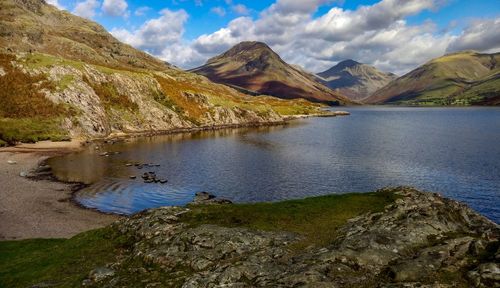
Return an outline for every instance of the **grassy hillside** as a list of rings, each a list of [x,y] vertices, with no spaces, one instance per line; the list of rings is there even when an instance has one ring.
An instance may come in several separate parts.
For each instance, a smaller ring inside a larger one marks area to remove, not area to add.
[[[51,139],[58,140],[74,137],[100,137],[123,132],[128,133],[223,125],[243,125],[263,123],[281,122],[286,115],[317,113],[321,106],[304,101],[282,101],[268,97],[253,97],[226,86],[214,83],[202,76],[180,70],[162,61],[118,41],[98,24],[59,10],[41,0],[5,0],[0,3],[0,124],[0,145]]]
[[[317,81],[314,76],[283,61],[270,47],[263,43],[259,42],[241,42],[222,54],[208,60],[206,64],[191,71],[207,77],[213,81],[238,87],[255,92],[274,96],[286,99],[303,98],[317,102],[322,102],[330,104],[341,104],[352,103],[352,101],[333,91]]]
[[[498,83],[500,72],[500,53],[490,54],[483,54],[471,51],[450,54],[435,59],[397,79],[364,100],[367,103],[380,103],[419,105],[477,105],[498,103],[500,98],[500,87]]]

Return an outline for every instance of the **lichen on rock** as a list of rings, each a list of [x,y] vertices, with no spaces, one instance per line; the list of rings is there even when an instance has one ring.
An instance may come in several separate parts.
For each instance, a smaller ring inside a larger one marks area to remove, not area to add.
[[[460,203],[444,198],[437,194],[418,191],[412,188],[398,187],[379,191],[384,192],[390,191],[399,197],[395,202],[387,206],[383,212],[365,214],[351,220],[339,229],[338,236],[324,247],[311,247],[296,252],[289,245],[301,240],[301,235],[282,231],[262,231],[241,227],[224,227],[208,224],[192,226],[182,221],[183,214],[195,208],[165,207],[146,211],[113,224],[119,233],[132,239],[134,245],[119,262],[110,264],[118,272],[113,276],[90,284],[99,287],[123,287],[140,279],[141,283],[159,283],[163,287],[486,287],[499,287],[498,250],[499,226]]]

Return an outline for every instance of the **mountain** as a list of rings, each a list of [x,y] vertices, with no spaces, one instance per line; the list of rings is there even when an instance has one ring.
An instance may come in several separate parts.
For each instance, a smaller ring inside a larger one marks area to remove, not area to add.
[[[363,101],[367,103],[378,104],[383,103],[417,105],[500,105],[500,53],[486,54],[473,51],[464,51],[446,55],[432,60],[422,66],[395,80]]]
[[[326,86],[347,97],[350,99],[358,101],[369,96],[376,91],[386,85],[393,80],[397,78],[396,74],[382,72],[374,67],[351,60],[344,60],[326,71],[316,74]]]
[[[60,10],[42,0],[1,0],[0,5],[0,146],[18,141],[29,141],[89,137],[103,137],[118,133],[130,133],[206,127],[264,124],[283,121],[287,115],[315,113],[319,110],[318,105],[302,101],[286,101],[269,97],[253,97],[239,92],[227,86],[213,83],[203,76],[183,71],[117,40],[100,25]]]
[[[189,71],[206,76],[212,81],[229,85],[255,92],[274,96],[287,99],[302,98],[317,102],[323,102],[331,104],[343,104],[352,102],[346,98],[332,91],[317,81],[314,76],[283,61],[270,47],[263,43],[259,42],[241,42],[222,54],[208,60],[206,64]]]

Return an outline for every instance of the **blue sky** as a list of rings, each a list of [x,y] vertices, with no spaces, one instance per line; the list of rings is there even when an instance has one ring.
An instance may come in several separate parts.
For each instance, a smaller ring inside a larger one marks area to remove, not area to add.
[[[101,24],[117,38],[147,52],[179,66],[189,68],[202,64],[210,57],[222,52],[238,42],[245,40],[265,41],[288,62],[301,65],[315,72],[325,69],[346,57],[377,66],[381,69],[401,74],[430,59],[448,52],[465,49],[472,49],[489,52],[500,50],[500,7],[500,0],[369,0],[312,0],[308,1],[292,0],[157,0],[149,1],[127,0],[52,0],[48,2],[81,16],[94,20]]]

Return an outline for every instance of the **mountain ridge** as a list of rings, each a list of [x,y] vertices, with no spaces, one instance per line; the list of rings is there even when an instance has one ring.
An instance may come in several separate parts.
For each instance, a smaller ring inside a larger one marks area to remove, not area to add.
[[[500,105],[500,52],[490,54],[467,50],[447,54],[429,61],[395,80],[362,101],[371,104],[397,104],[420,105]]]
[[[205,65],[190,70],[188,71],[203,75],[215,82],[237,86],[252,91],[287,99],[302,98],[317,102],[322,102],[330,104],[340,104],[353,103],[350,100],[332,91],[322,84],[318,82],[315,76],[298,69],[287,63],[265,43],[254,41],[245,41],[237,44],[223,53],[209,59]]]
[[[136,133],[186,129],[198,129],[202,127],[228,127],[282,123],[288,116],[319,113],[319,105],[301,101],[287,101],[265,96],[249,96],[224,85],[213,83],[205,77],[181,70],[119,41],[96,23],[57,9],[41,0],[5,0],[0,3],[0,145],[13,144],[19,141],[34,142],[41,140],[56,140],[72,138],[87,138],[104,137],[118,133]]]
[[[324,71],[317,74],[321,81],[328,87],[346,96],[355,101],[359,101],[369,96],[379,89],[383,87],[396,78],[396,75],[392,73],[385,73],[380,71],[374,67],[366,64],[363,64],[351,59],[347,59],[338,63],[334,66]]]

